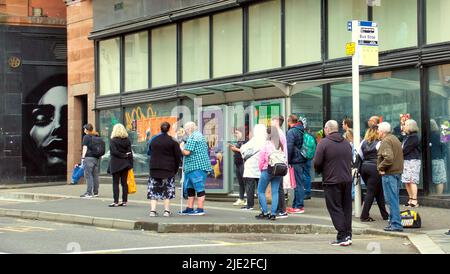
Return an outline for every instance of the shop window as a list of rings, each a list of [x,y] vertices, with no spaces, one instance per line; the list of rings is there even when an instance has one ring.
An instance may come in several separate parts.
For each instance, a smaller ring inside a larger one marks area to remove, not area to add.
[[[450,189],[449,183],[450,177],[450,64],[430,68],[429,76],[430,80],[429,91],[429,103],[430,131],[432,178],[430,188],[431,193],[435,195],[450,195]]]
[[[291,109],[292,113],[302,118],[306,119],[306,129],[311,135],[315,137],[316,141],[319,142],[321,138],[321,134],[323,131],[323,123],[324,125],[323,116],[323,94],[322,87],[317,87],[304,91],[291,97]],[[318,174],[316,174],[314,169],[311,165],[310,170],[310,176],[312,181],[321,181],[321,176]]]
[[[426,15],[427,21],[426,23],[427,27],[426,31],[427,35],[427,43],[431,44],[432,43],[446,42],[450,41],[450,28],[448,27],[450,24],[450,17],[448,16],[448,12],[450,9],[450,1],[446,0],[426,0]]]
[[[177,81],[177,46],[176,25],[163,26],[165,27],[156,28],[151,31],[151,41],[152,45],[151,50],[152,78],[151,82],[153,87],[158,87],[171,85],[175,85]]]
[[[360,83],[360,135],[363,139],[367,126],[367,122],[371,116],[381,116],[382,120],[391,124],[394,133],[402,142],[404,135],[401,129],[401,116],[407,114],[418,123],[419,129],[421,129],[421,109],[420,90],[419,71],[414,69],[408,70],[391,71],[361,76],[363,77]],[[339,83],[331,85],[331,118],[337,121],[341,125],[344,118],[352,118],[353,114],[352,103],[352,83],[350,81],[345,83]]]
[[[249,7],[249,72],[281,67],[281,6],[279,0],[275,0],[253,5]]]
[[[321,60],[321,5],[320,1],[312,0],[286,0],[286,42],[285,46],[286,54],[286,65],[288,66],[312,62],[319,61]]]
[[[104,140],[106,144],[106,151],[105,155],[101,159],[101,174],[106,174],[109,164],[111,157],[109,150],[110,137],[112,132],[113,126],[118,123],[121,123],[122,119],[121,116],[121,112],[120,108],[115,108],[117,109],[101,110],[99,113],[99,121],[98,130],[100,135]]]
[[[114,38],[112,39],[104,40],[99,42],[99,91],[100,95],[106,95],[118,93],[120,92],[120,38]]]
[[[381,4],[373,7],[373,20],[379,24],[379,46],[381,51],[396,49],[400,48],[417,46],[417,0],[397,0],[393,1],[381,1]]]
[[[368,16],[367,11],[368,11],[367,2],[366,0],[330,0],[328,3],[328,55],[330,59],[346,57],[345,48],[346,43],[351,42],[351,33],[347,29],[347,22],[353,20],[367,20]]]
[[[209,75],[209,22],[209,18],[206,17],[196,19],[187,21],[182,23],[182,82],[190,82],[209,79]]]
[[[238,9],[227,12],[216,14],[213,18],[213,74],[215,78],[220,77],[238,74],[242,74],[243,58],[243,41],[242,32],[243,30],[242,9]]]
[[[134,106],[125,108],[125,126],[128,132],[130,140],[132,144],[132,148],[134,159],[134,172],[138,175],[149,175],[149,161],[147,155],[147,143],[151,137],[159,133],[161,123],[165,122],[169,122],[172,126],[170,134],[175,137],[174,133],[176,128],[175,124],[177,120],[177,116],[173,115],[173,111],[176,107],[176,102],[167,102],[163,103],[152,103]]]
[[[132,91],[146,89],[148,88],[148,31],[142,32],[125,36],[125,91]]]

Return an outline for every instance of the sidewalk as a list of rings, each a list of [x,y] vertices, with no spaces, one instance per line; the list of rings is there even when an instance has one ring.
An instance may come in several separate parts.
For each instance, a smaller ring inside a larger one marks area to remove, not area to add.
[[[315,198],[305,201],[305,214],[297,215],[291,215],[286,219],[280,219],[273,222],[266,220],[257,220],[253,217],[258,214],[258,210],[248,212],[232,206],[231,202],[221,202],[205,201],[206,216],[180,216],[176,214],[180,209],[180,198],[173,200],[171,204],[172,217],[149,217],[149,202],[146,198],[146,185],[138,185],[137,193],[129,196],[129,202],[127,207],[110,208],[106,206],[112,202],[112,187],[108,184],[100,184],[100,197],[91,199],[82,199],[78,196],[84,192],[86,185],[70,185],[0,190],[0,201],[9,201],[5,204],[0,204],[0,216],[7,216],[57,221],[101,226],[111,228],[152,230],[163,233],[174,232],[216,232],[243,233],[247,232],[264,233],[336,233],[326,210],[324,199],[320,198]],[[370,223],[361,223],[358,218],[353,218],[353,229],[355,234],[377,234],[406,237],[423,253],[429,253],[450,252],[450,237],[443,234],[450,226],[450,210],[437,208],[421,207],[416,210],[422,215],[422,229],[406,230],[402,233],[387,233],[382,230],[387,224],[383,221],[375,205],[371,211],[371,216],[377,221]],[[158,204],[157,210],[161,213],[163,209],[162,204]],[[183,209],[187,201],[183,200]]]

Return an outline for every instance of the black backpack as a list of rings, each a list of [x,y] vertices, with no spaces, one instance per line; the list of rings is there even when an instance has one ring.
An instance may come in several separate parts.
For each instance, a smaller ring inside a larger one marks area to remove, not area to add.
[[[105,153],[105,148],[106,146],[104,141],[102,137],[95,136],[91,136],[91,143],[89,147],[90,152],[93,157],[98,158],[102,157]]]

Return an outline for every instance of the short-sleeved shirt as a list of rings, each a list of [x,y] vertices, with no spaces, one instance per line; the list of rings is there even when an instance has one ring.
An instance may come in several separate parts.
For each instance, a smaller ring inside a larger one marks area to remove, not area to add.
[[[92,136],[88,134],[83,137],[82,146],[87,146],[87,151],[85,155],[85,157],[92,157],[96,158],[92,155],[92,152],[90,148],[90,146],[92,142]]]
[[[207,172],[212,170],[209,156],[209,152],[206,140],[204,136],[198,131],[194,131],[189,137],[184,148],[192,153],[189,155],[184,157],[184,172],[187,173],[197,170],[202,170]]]

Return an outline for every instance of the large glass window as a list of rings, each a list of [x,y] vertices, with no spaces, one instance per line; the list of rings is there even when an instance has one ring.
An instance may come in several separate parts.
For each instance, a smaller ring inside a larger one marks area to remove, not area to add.
[[[101,173],[106,175],[111,156],[109,150],[110,138],[112,131],[114,125],[122,122],[121,111],[120,107],[115,109],[105,110],[99,111],[99,123],[98,127],[100,135],[104,140],[106,144],[106,151],[105,155],[101,159]]]
[[[243,29],[242,16],[242,9],[235,10],[218,14],[213,17],[213,73],[214,77],[219,77],[237,74],[242,74],[243,57],[243,42],[242,33]]]
[[[201,80],[209,79],[209,19],[207,16],[202,18],[196,19],[183,22],[182,27],[182,82],[191,82]]]
[[[450,194],[449,182],[450,180],[450,84],[450,64],[430,68],[429,102],[430,130],[430,135],[432,167],[432,182],[430,187],[431,193],[437,195]]]
[[[346,43],[351,42],[351,33],[347,29],[347,22],[353,20],[368,20],[367,10],[368,11],[366,0],[330,0],[328,4],[328,53],[329,59],[346,57],[345,48]]]
[[[100,95],[107,95],[121,92],[120,91],[120,38],[115,38],[111,39],[105,40],[99,42],[99,76],[100,80],[99,85],[99,91]]]
[[[382,51],[400,48],[416,46],[417,44],[417,0],[396,0],[394,1],[381,1],[381,5],[373,7],[373,20],[379,24],[379,39],[380,51]]]
[[[148,88],[148,31],[142,32],[125,36],[125,91],[131,91],[140,90]]]
[[[421,128],[421,109],[420,90],[419,71],[414,69],[406,70],[391,71],[366,75],[362,76],[360,84],[360,126],[361,130],[360,135],[362,138],[367,128],[367,122],[371,116],[381,116],[382,120],[391,124],[394,134],[402,141],[404,137],[400,125],[400,118],[402,114],[409,114],[418,124]],[[352,106],[352,83],[350,81],[345,83],[339,83],[331,85],[331,118],[337,121],[341,125],[344,118],[352,118],[353,111]]]
[[[157,87],[177,84],[176,83],[177,79],[177,48],[176,25],[163,26],[165,27],[156,28],[151,31],[152,39],[151,37],[152,45],[151,49],[152,77],[152,87]]]
[[[129,134],[129,138],[132,144],[132,148],[134,159],[133,167],[135,174],[142,175],[149,175],[149,163],[147,155],[147,142],[153,136],[160,132],[160,126],[162,122],[168,122],[172,125],[176,122],[177,118],[176,116],[171,116],[173,110],[176,106],[176,102],[166,102],[164,103],[155,103],[139,105],[131,107],[127,107],[125,110],[125,126]],[[172,127],[172,131],[168,132],[174,136],[173,131],[174,127]]]
[[[298,116],[306,119],[306,129],[311,135],[315,137],[317,142],[320,140],[319,133],[322,130],[324,122],[323,119],[323,94],[322,87],[316,87],[311,89],[304,91],[291,97],[291,112]],[[314,169],[311,165],[310,170],[310,175],[313,181],[320,181],[320,175],[315,173]]]
[[[273,0],[250,6],[249,11],[249,71],[256,71],[281,67],[281,8],[279,0]]]
[[[286,42],[285,46],[286,54],[286,64],[287,66],[311,62],[317,61],[321,61],[321,2],[316,0],[286,0]]]
[[[450,41],[450,28],[448,27],[450,24],[450,18],[448,15],[450,8],[450,1],[446,0],[426,0],[426,13],[427,23],[426,21],[427,29],[426,31],[427,35],[427,44]]]

